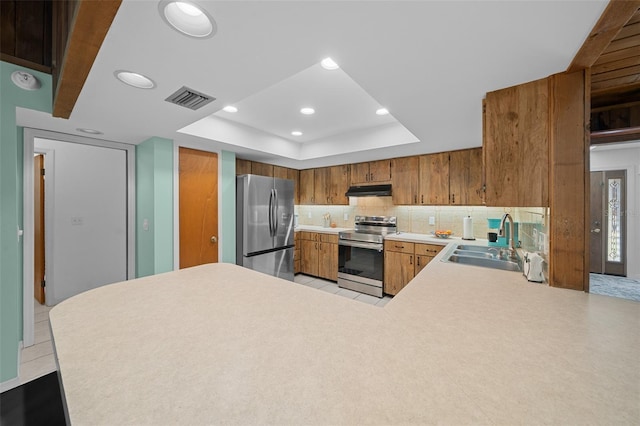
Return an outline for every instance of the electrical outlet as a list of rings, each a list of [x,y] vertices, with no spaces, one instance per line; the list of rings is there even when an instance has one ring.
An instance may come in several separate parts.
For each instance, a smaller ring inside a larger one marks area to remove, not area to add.
[[[348,213],[344,213],[343,219],[344,221],[348,221],[349,217],[349,214]]]
[[[308,218],[311,219],[312,217],[312,213],[310,212],[308,212]]]
[[[143,230],[145,231],[149,231],[149,222],[147,218],[146,218],[144,219],[143,220]]]
[[[430,216],[428,220],[428,224],[431,225],[435,225],[435,218],[436,217]]]

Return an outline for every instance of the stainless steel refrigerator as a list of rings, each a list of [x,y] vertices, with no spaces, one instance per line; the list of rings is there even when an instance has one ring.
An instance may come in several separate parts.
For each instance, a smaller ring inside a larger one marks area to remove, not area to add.
[[[236,264],[274,276],[293,281],[294,225],[294,185],[292,180],[282,179],[248,174],[238,176],[236,182]]]

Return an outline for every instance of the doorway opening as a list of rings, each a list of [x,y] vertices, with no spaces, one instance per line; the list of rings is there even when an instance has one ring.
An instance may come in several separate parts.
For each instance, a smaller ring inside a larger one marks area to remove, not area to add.
[[[28,128],[24,130],[23,191],[23,347],[26,348],[35,344],[35,301],[51,306],[80,292],[109,283],[126,280],[135,276],[135,209],[135,148],[129,145]],[[44,172],[40,171],[44,162]]]

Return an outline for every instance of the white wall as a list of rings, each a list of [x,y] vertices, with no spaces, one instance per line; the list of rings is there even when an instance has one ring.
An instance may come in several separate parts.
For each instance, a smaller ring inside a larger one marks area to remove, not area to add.
[[[640,144],[635,143],[631,145],[624,145],[614,146],[613,149],[607,149],[603,150],[599,147],[592,151],[590,155],[591,164],[590,171],[623,170],[627,170],[627,217],[626,221],[628,230],[627,237],[627,276],[633,278],[640,279]]]
[[[52,305],[84,291],[110,283],[126,280],[127,276],[127,173],[126,152],[122,150],[36,138],[34,152],[47,151],[53,158],[53,171],[47,170],[45,177],[45,207],[48,220],[46,227],[47,251],[46,255],[47,305]]]

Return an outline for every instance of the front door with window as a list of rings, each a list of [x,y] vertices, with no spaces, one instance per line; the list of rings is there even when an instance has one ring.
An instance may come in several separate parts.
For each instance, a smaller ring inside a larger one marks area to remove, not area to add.
[[[590,272],[614,275],[626,276],[626,198],[626,170],[617,170],[615,171],[605,171],[591,172],[591,217],[590,240]]]

